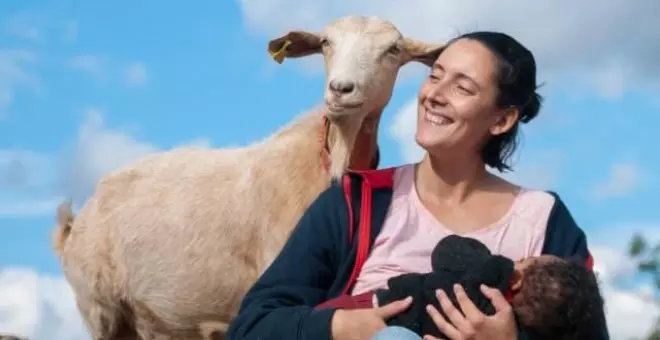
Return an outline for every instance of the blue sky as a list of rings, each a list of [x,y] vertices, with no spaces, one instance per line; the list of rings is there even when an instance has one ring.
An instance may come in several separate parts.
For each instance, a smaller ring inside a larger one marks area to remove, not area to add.
[[[539,60],[541,91],[546,100],[539,118],[524,127],[523,144],[517,155],[519,170],[510,176],[524,184],[554,190],[562,196],[593,244],[606,259],[618,254],[633,231],[641,230],[651,235],[660,235],[660,218],[654,194],[660,189],[660,157],[657,128],[660,124],[659,71],[649,54],[660,49],[659,43],[647,40],[660,26],[651,24],[651,5],[633,1],[605,1],[609,6],[577,5],[578,16],[561,12],[569,4],[562,0],[556,6],[522,5],[516,0],[504,1],[501,8],[479,9],[487,6],[471,0],[461,9],[454,4],[416,0],[405,13],[395,4],[378,5],[370,0],[361,3],[290,0],[196,1],[194,6],[152,0],[99,2],[75,0],[24,1],[0,2],[0,268],[11,268],[59,280],[60,268],[50,249],[50,233],[54,223],[54,204],[66,196],[85,197],[101,175],[151,151],[189,143],[209,144],[214,147],[245,144],[263,138],[321,100],[323,81],[320,57],[274,63],[266,52],[266,42],[289,29],[316,29],[343,14],[376,14],[394,21],[406,34],[425,39],[444,40],[460,30],[492,28],[508,32],[528,44]],[[418,158],[411,131],[410,104],[423,78],[424,67],[407,65],[403,70],[381,124],[380,141],[384,167]],[[527,10],[558,14],[563,20],[521,19],[503,23],[498,13]],[[648,32],[634,33],[640,39],[616,40],[632,27],[630,13],[638,13]],[[591,25],[585,17],[613,17],[608,26]],[[444,27],[431,13],[454,14]],[[602,270],[622,275],[631,266],[620,265]],[[627,291],[612,287],[613,298],[635,296]],[[615,44],[626,48],[613,51]]]

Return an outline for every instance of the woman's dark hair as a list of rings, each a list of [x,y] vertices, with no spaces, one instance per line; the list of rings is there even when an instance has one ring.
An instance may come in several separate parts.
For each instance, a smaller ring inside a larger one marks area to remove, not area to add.
[[[503,134],[495,136],[488,140],[482,151],[482,157],[486,165],[496,169],[501,172],[512,169],[509,161],[517,146],[519,122],[527,123],[537,116],[541,106],[542,97],[536,93],[537,86],[536,81],[536,65],[534,57],[531,52],[515,39],[503,33],[486,31],[479,31],[465,34],[453,39],[448,45],[460,39],[470,39],[480,42],[492,52],[499,62],[497,73],[498,81],[498,90],[497,104],[500,108],[515,107],[519,110],[519,119],[509,131]]]

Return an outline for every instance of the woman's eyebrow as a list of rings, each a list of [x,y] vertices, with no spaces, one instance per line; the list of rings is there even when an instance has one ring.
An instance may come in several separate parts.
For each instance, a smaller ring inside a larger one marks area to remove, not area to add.
[[[472,83],[479,91],[481,88],[478,82],[473,78],[464,73],[460,72],[457,72],[457,77],[460,78],[465,79]]]
[[[455,72],[455,77],[461,79],[465,79],[471,82],[475,87],[476,85],[477,89],[481,89],[478,82],[475,79],[468,75],[463,72]],[[432,67],[432,70],[436,71],[445,71],[444,67],[438,63],[434,63]]]

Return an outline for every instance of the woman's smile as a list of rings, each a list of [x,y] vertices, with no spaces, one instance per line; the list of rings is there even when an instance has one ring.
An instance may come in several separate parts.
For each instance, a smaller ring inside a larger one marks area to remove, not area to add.
[[[424,115],[423,114],[424,120],[432,125],[440,127],[449,125],[454,123],[454,119],[444,113],[440,112],[438,105],[434,105],[429,103],[423,105]]]

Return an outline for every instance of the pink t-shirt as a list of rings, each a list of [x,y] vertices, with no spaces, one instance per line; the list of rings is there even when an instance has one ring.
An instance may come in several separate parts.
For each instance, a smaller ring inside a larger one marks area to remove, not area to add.
[[[406,273],[426,273],[431,271],[431,253],[438,242],[443,238],[453,233],[436,220],[420,201],[414,183],[414,164],[408,164],[397,169],[394,175],[393,195],[391,204],[381,231],[376,239],[369,257],[366,261],[351,294],[356,295],[386,287],[388,278]],[[543,246],[548,219],[554,203],[554,197],[543,191],[522,189],[515,199],[509,211],[497,222],[475,231],[462,235],[482,241],[494,254],[499,254],[515,260],[540,255]]]

